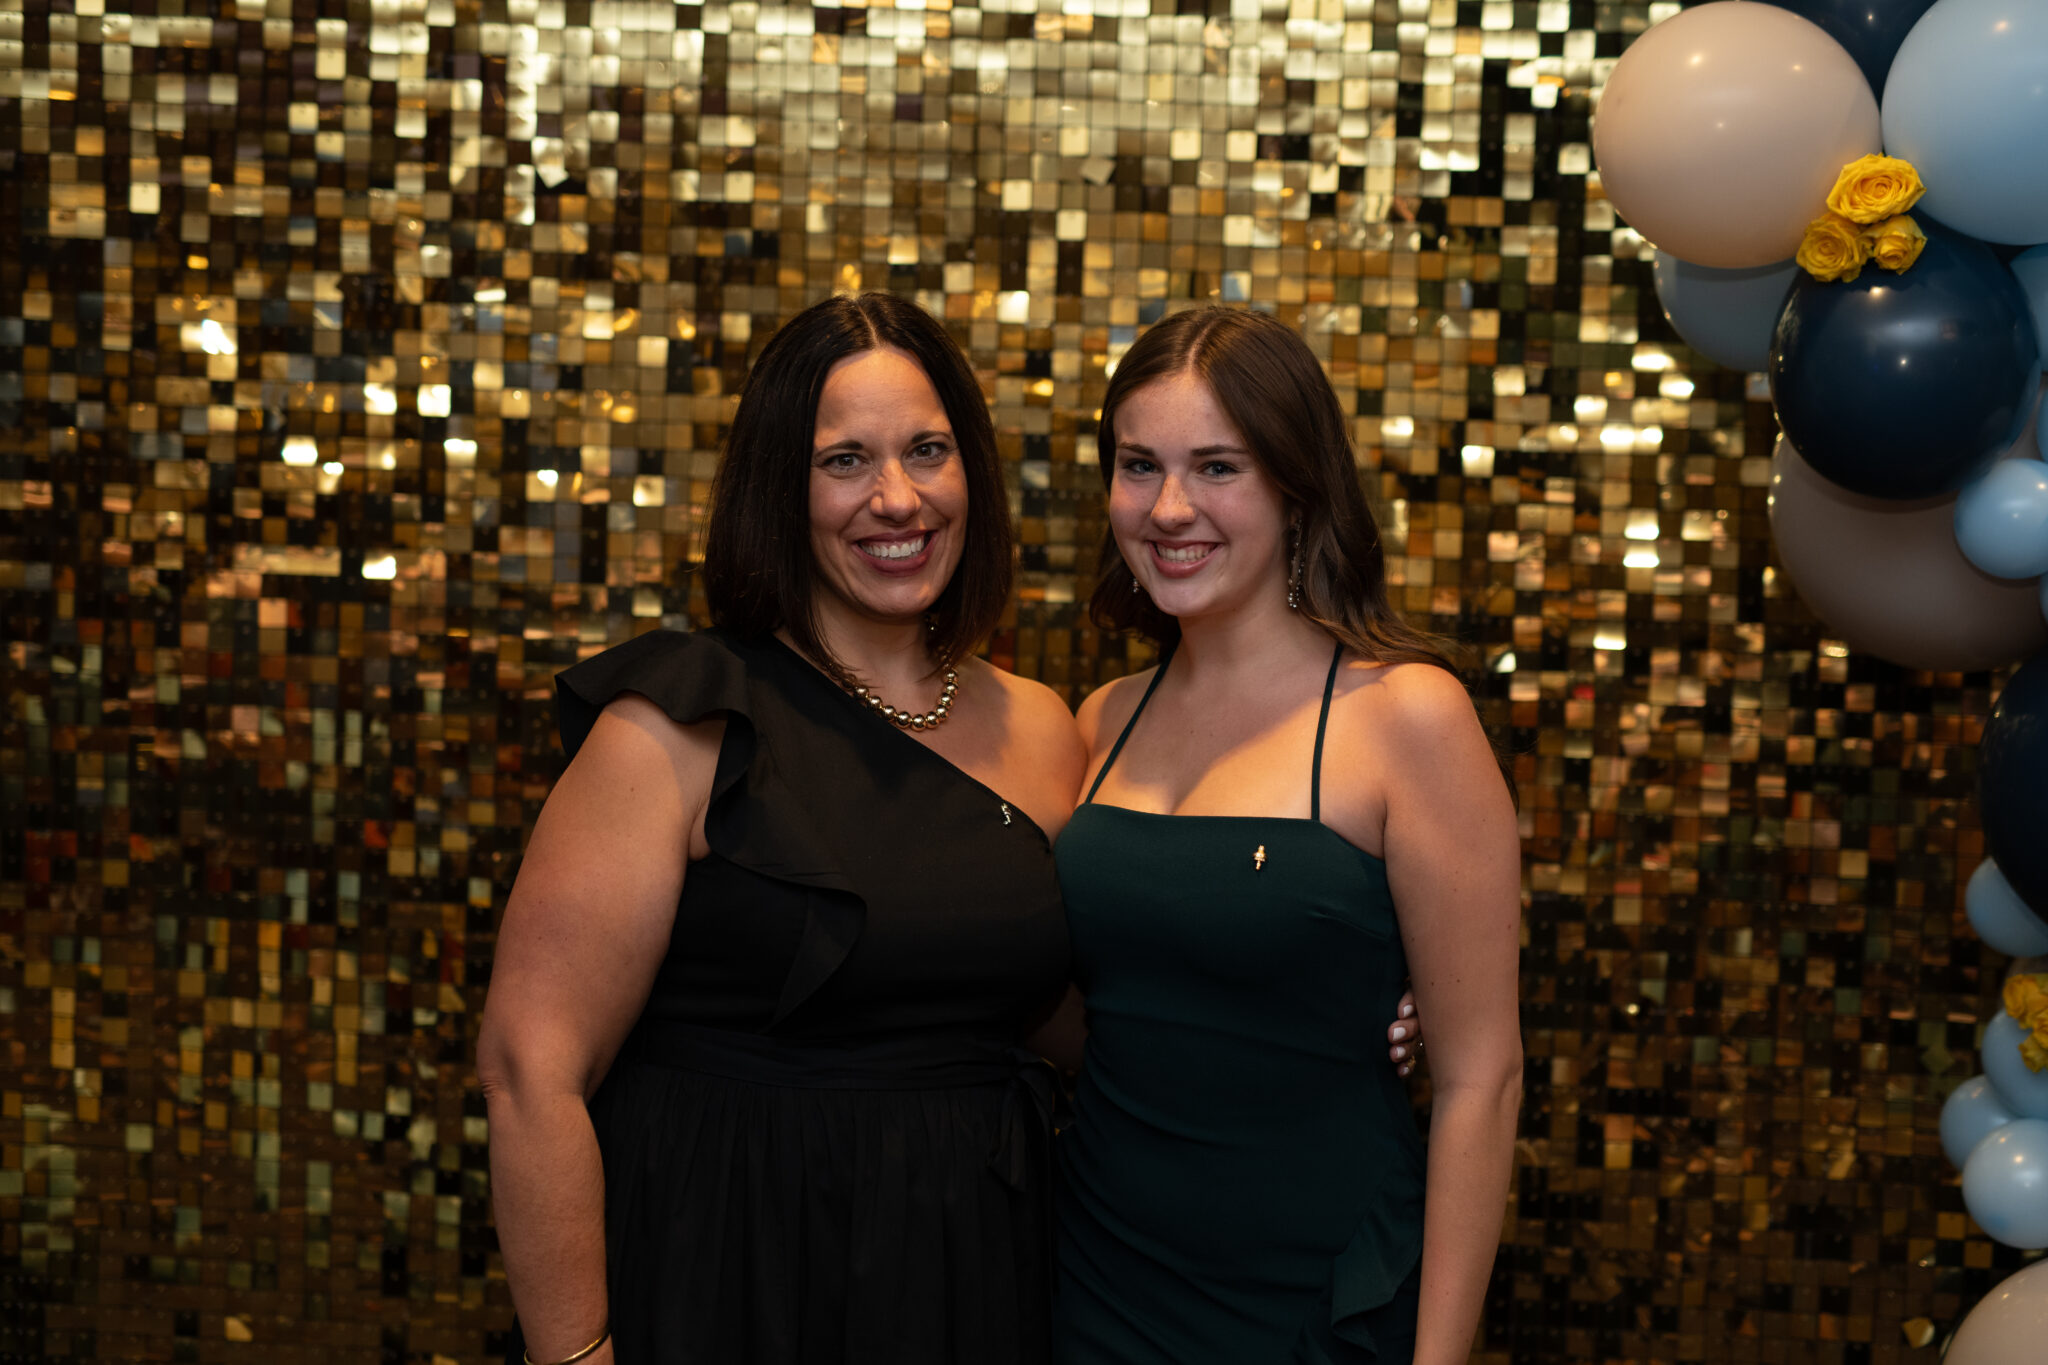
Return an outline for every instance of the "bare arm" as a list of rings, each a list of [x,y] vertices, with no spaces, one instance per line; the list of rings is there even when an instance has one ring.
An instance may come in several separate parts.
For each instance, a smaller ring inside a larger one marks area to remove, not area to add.
[[[701,824],[723,730],[722,719],[680,728],[643,697],[628,696],[608,705],[550,796],[534,829],[503,920],[478,1046],[477,1069],[488,1110],[494,1211],[509,1285],[532,1360],[556,1361],[586,1346],[607,1323],[603,1166],[586,1106],[643,1007],[668,941],[688,857],[701,841]],[[589,1363],[607,1365],[609,1342]]]
[[[1411,664],[1389,673],[1384,726],[1389,758],[1385,842],[1389,875],[1420,1013],[1430,1018],[1433,1092],[1416,1365],[1462,1365],[1471,1349],[1502,1228],[1519,1106],[1522,1057],[1517,1000],[1520,865],[1516,815],[1472,706],[1453,677],[1435,668]]]

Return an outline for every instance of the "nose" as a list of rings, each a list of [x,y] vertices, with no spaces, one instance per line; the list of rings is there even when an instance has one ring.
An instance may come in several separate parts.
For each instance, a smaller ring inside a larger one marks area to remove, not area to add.
[[[1195,513],[1186,495],[1185,487],[1178,476],[1169,474],[1161,479],[1151,515],[1155,524],[1164,527],[1182,526],[1193,520]]]
[[[878,517],[890,521],[905,521],[916,515],[921,502],[920,494],[901,461],[891,458],[879,466],[870,502],[871,511]]]

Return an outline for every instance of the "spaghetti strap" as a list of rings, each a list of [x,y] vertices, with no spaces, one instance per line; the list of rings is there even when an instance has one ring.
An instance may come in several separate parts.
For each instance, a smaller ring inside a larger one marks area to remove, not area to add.
[[[1091,804],[1102,782],[1120,754],[1136,723],[1164,675],[1173,657],[1175,645],[1169,645],[1162,656],[1152,679],[1099,771],[1082,804]]]
[[[1314,751],[1311,786],[1311,821],[1320,822],[1320,774],[1325,737],[1335,683],[1343,649],[1342,641],[1339,641],[1333,654],[1323,694]]]

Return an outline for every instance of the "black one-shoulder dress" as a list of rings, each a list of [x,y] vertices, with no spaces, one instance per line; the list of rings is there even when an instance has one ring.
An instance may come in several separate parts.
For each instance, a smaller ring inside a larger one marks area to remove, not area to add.
[[[668,950],[642,1015],[590,1106],[604,1161],[611,1324],[620,1363],[1034,1365],[1047,1359],[1050,1283],[1049,1128],[1052,1069],[1018,1047],[1019,1035],[1055,1001],[1069,976],[1068,942],[1051,851],[1044,834],[1012,804],[863,706],[781,642],[658,630],[573,667],[557,679],[563,744],[572,756],[609,700],[638,692],[684,724],[722,713],[727,723],[705,826],[710,855],[689,865]]]

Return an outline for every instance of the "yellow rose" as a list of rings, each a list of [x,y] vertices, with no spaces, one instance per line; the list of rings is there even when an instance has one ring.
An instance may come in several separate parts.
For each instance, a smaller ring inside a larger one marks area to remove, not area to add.
[[[2007,980],[2002,991],[2002,1001],[2005,1012],[2028,1029],[2029,1033],[2019,1044],[2021,1057],[2030,1070],[2037,1072],[2048,1070],[2048,975],[2031,973],[2014,975]]]
[[[1844,166],[1826,200],[1829,209],[1859,224],[1872,224],[1905,212],[1921,198],[1926,191],[1914,167],[1905,161],[1872,153]]]
[[[1917,260],[1926,242],[1925,233],[1910,216],[1901,215],[1865,228],[1861,235],[1865,239],[1869,256],[1881,268],[1895,272],[1903,272]]]
[[[2031,1071],[2038,1072],[2048,1069],[2048,1046],[2044,1046],[2039,1034],[2032,1034],[2022,1039],[2019,1049],[2022,1059]]]
[[[2044,991],[2042,975],[2037,973],[2014,974],[2005,981],[2002,993],[2002,1001],[2005,1011],[2016,1020],[2033,1028],[2044,1009],[2048,1009],[2048,991]]]
[[[1823,281],[1854,281],[1869,254],[1869,249],[1856,224],[1839,215],[1831,213],[1811,221],[1795,256],[1796,263],[1816,279]]]

